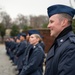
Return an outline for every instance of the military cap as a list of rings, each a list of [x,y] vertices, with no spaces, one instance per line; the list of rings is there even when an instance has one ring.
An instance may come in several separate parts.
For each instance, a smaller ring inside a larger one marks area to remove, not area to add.
[[[39,34],[41,33],[37,30],[29,30],[28,33],[30,35],[35,34]]]
[[[26,37],[26,34],[24,33],[20,33],[20,36]]]
[[[72,8],[68,6],[64,5],[56,4],[57,5],[53,5],[47,8],[47,10],[49,18],[53,15],[56,14],[64,13],[68,14],[73,18],[75,13],[75,9]]]
[[[29,30],[28,32],[29,36],[33,34],[37,34],[40,35],[41,38],[43,38],[43,37],[38,30]]]

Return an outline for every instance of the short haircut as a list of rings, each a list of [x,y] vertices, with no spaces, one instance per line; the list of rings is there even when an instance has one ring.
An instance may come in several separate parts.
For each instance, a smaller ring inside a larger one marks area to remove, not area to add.
[[[68,24],[71,25],[72,23],[72,18],[69,14],[65,13],[60,13],[59,16],[60,14],[61,18],[65,18],[68,19]]]

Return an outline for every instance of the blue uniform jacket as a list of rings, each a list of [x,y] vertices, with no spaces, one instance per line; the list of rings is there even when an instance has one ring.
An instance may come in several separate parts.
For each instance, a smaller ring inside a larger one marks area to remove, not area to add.
[[[27,46],[27,41],[23,41],[20,43],[20,47],[19,45],[18,50],[16,54],[17,57],[21,56],[25,51],[25,50]]]
[[[46,61],[46,68],[45,75],[75,75],[75,36],[73,32],[71,30],[69,33],[62,37],[57,39],[57,43],[58,45],[56,49],[54,49],[54,46],[51,48],[47,56]]]
[[[42,75],[42,73],[43,69],[42,71],[43,66],[44,54],[44,52],[42,48],[38,43],[36,46],[34,46],[33,50],[32,47],[29,51],[28,49],[27,55],[24,62],[23,68],[20,74],[21,75]]]
[[[19,48],[18,46],[18,52],[17,50],[16,56],[18,57],[17,60],[17,65],[18,69],[22,69],[22,66],[21,65],[24,54],[25,50],[27,46],[27,41],[22,41],[20,44]]]

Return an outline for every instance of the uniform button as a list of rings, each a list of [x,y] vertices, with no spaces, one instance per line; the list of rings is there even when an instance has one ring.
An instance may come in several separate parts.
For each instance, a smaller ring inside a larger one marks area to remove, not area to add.
[[[33,48],[36,48],[36,46],[33,46]]]
[[[60,42],[63,42],[63,39],[61,39]]]

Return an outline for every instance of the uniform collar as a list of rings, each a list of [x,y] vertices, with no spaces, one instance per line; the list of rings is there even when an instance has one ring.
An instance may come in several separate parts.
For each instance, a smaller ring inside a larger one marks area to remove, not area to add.
[[[72,26],[71,25],[67,27],[58,35],[59,36],[55,39],[57,39],[64,36],[65,35],[71,31],[72,31]]]
[[[59,46],[65,42],[68,38],[74,36],[73,32],[71,31],[69,32],[65,35],[64,36],[57,39],[56,41],[58,45]]]
[[[55,42],[53,42],[58,44],[56,45],[60,46],[68,37],[72,35],[72,26],[71,25],[69,26],[62,31],[55,40]]]
[[[34,49],[40,44],[37,44],[33,46],[33,50]]]

